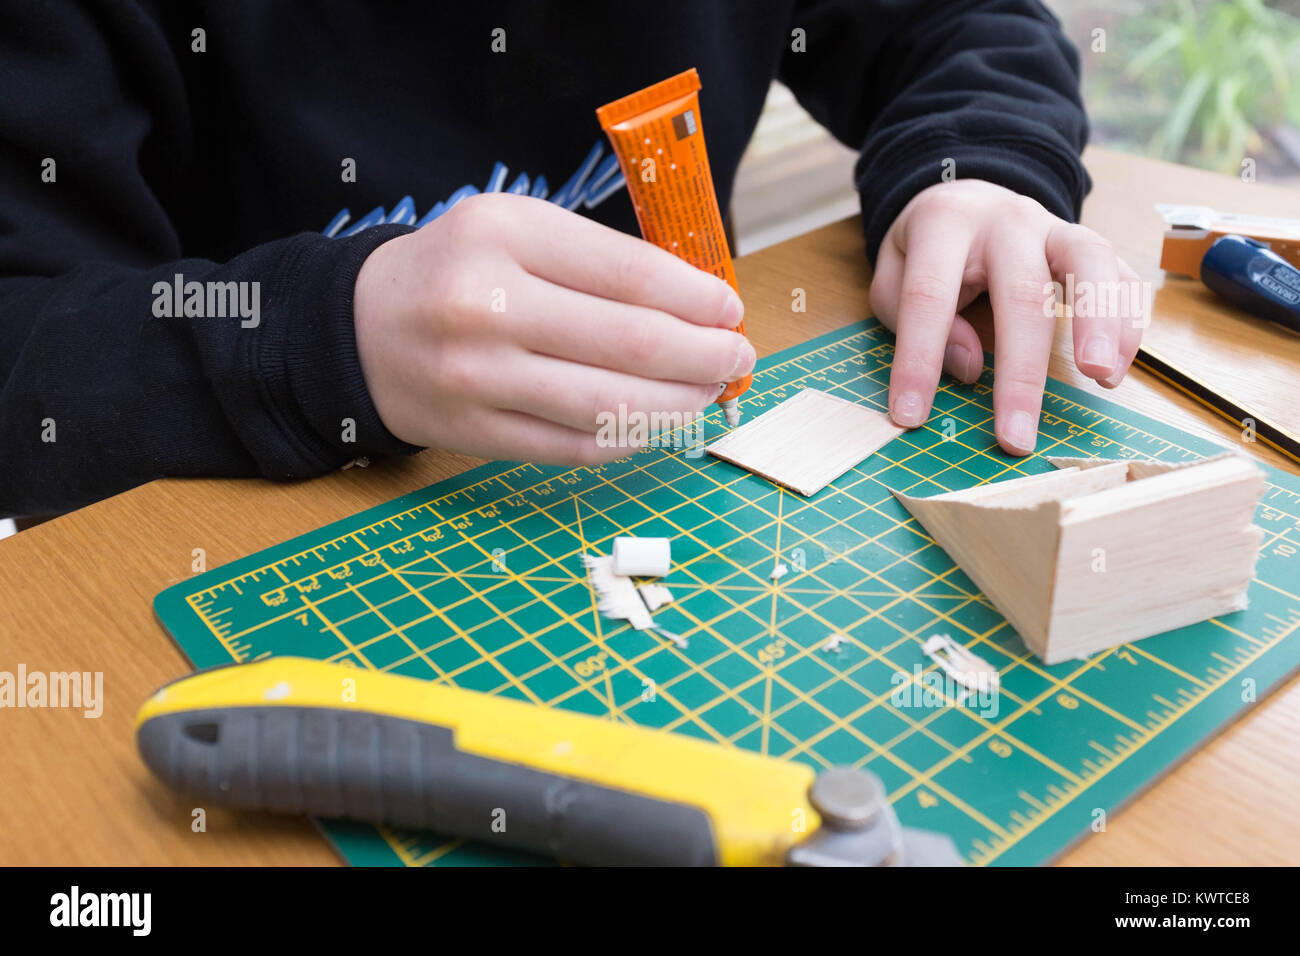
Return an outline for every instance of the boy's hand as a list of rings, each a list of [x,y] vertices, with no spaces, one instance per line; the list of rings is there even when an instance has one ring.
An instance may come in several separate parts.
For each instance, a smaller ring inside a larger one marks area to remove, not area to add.
[[[435,446],[480,456],[543,463],[592,464],[624,456],[635,448],[597,445],[600,412],[695,414],[717,399],[720,384],[749,373],[756,356],[745,337],[730,331],[742,318],[744,306],[726,283],[645,242],[593,222],[543,200],[504,194],[468,198],[420,230],[382,244],[366,259],[355,283],[354,313],[358,350],[366,383],[382,421],[395,436],[411,444]]]
[[[1138,276],[1097,233],[1053,216],[1037,202],[1001,187],[976,180],[958,180],[929,187],[911,200],[888,230],[879,252],[869,298],[876,315],[898,334],[890,384],[890,416],[902,427],[921,426],[929,414],[942,369],[963,382],[973,382],[982,371],[983,353],[976,331],[958,312],[987,290],[994,312],[995,364],[994,404],[996,435],[1001,446],[1011,454],[1027,454],[1034,449],[1055,321],[1049,284],[1073,274],[1076,287],[1089,282],[1099,294],[1092,302],[1104,304],[1119,282],[1137,283]],[[1074,356],[1079,370],[1108,388],[1119,384],[1133,360],[1141,338],[1141,295],[1116,295],[1111,300],[1130,304],[1126,313],[1074,317],[1073,326]]]

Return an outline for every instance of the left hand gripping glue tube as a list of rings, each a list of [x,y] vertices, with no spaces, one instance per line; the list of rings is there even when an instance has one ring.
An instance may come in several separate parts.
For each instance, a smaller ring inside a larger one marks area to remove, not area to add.
[[[624,176],[644,238],[698,268],[725,280],[740,295],[711,175],[700,119],[698,96],[700,81],[694,68],[603,106],[596,111],[601,127],[609,137]],[[726,384],[717,400],[732,427],[740,422],[738,399],[752,384],[750,375]],[[744,335],[743,320],[735,330]]]

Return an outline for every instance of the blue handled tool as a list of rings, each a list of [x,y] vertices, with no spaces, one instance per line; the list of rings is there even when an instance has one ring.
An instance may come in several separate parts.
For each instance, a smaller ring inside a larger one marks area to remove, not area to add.
[[[1201,278],[1205,285],[1235,305],[1255,315],[1300,333],[1300,271],[1259,241],[1239,235],[1228,235],[1216,240],[1205,253],[1201,265]]]

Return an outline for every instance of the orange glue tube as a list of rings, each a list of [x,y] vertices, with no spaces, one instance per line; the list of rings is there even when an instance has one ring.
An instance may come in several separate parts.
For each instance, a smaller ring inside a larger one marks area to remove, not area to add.
[[[596,111],[597,119],[610,140],[627,185],[644,238],[698,268],[725,280],[740,295],[710,170],[700,118],[698,92],[702,86],[694,68],[603,106]],[[738,399],[753,383],[750,375],[725,384],[717,400],[730,426],[736,426],[740,418]],[[743,320],[734,330],[744,335]]]

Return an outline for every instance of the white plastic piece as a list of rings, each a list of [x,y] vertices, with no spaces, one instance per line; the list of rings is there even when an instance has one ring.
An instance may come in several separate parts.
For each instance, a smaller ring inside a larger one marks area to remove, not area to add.
[[[821,647],[820,649],[825,652],[839,652],[842,643],[845,639],[845,635],[838,633],[832,633]]]
[[[774,566],[770,574],[770,578],[775,581],[785,576],[788,572],[788,566],[778,561]]]
[[[650,583],[641,586],[637,589],[648,611],[653,612],[665,605],[672,602],[673,598],[672,594],[668,587],[658,584]]]
[[[922,651],[928,656],[955,681],[968,690],[981,693],[995,693],[999,686],[999,673],[995,667],[946,634],[930,636],[922,645]]]
[[[612,569],[613,557],[583,554],[581,559],[584,567],[588,570],[590,579],[598,599],[597,610],[608,618],[627,620],[636,630],[644,630],[653,627],[653,620],[650,612],[638,593],[630,578],[614,573]]]
[[[660,635],[668,639],[674,643],[676,647],[683,650],[688,648],[688,641],[685,637],[657,626],[652,629]]]
[[[648,538],[625,536],[615,537],[613,544],[613,574],[631,576],[661,577],[669,573],[671,565],[671,540],[667,538]]]

